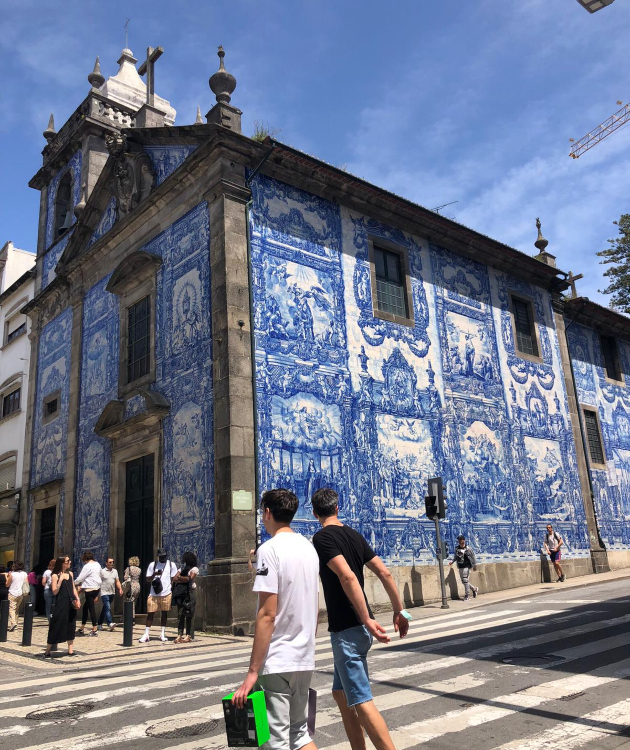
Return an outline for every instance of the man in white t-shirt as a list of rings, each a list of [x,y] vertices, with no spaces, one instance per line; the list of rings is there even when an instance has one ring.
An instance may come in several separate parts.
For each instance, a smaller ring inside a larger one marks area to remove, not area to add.
[[[155,614],[158,610],[161,614],[161,631],[160,640],[165,643],[168,639],[165,632],[167,623],[168,613],[171,607],[172,593],[172,580],[177,573],[177,566],[169,560],[166,549],[160,548],[157,552],[157,560],[149,564],[146,575],[147,582],[151,585],[147,601],[147,615],[145,632],[139,640],[140,644],[150,641],[150,630]]]
[[[287,489],[274,489],[264,493],[261,500],[262,520],[271,538],[258,549],[256,577],[253,590],[258,593],[258,611],[249,670],[246,678],[231,700],[238,706],[244,706],[250,692],[258,685],[265,691],[270,737],[266,746],[271,750],[317,750],[308,733],[308,694],[314,667],[315,640],[318,614],[318,587],[319,559],[312,545],[307,539],[289,528],[298,507],[298,499]]]

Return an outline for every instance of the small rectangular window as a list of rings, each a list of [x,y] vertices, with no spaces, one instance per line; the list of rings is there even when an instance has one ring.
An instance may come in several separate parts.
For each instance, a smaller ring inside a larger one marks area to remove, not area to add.
[[[16,339],[24,333],[26,332],[26,321],[8,333],[7,338],[7,344],[15,339]]]
[[[602,354],[604,368],[607,378],[618,381],[622,381],[616,340],[612,337],[608,336],[600,335],[600,343]]]
[[[584,408],[583,410],[587,440],[591,462],[595,464],[605,464],[605,457],[603,448],[603,444],[596,411]]]
[[[516,337],[516,347],[517,351],[523,354],[538,357],[539,352],[534,320],[533,310],[531,302],[512,295],[511,301]]]
[[[46,416],[51,416],[55,414],[58,410],[58,399],[55,398],[47,402],[46,407]]]
[[[19,410],[20,408],[20,403],[21,387],[5,395],[4,394],[2,405],[2,416],[5,417]]]
[[[397,253],[374,247],[374,257],[377,293],[377,309],[404,319],[408,317],[408,310],[405,285],[405,275],[403,269],[402,257]]]
[[[128,308],[127,351],[127,382],[130,383],[150,373],[150,348],[151,344],[150,327],[151,320],[150,297],[146,296]]]

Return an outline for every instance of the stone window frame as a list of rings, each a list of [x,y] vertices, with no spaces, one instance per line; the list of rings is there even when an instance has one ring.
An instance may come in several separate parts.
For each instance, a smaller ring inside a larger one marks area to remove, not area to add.
[[[534,297],[520,292],[509,290],[509,312],[514,343],[514,349],[516,356],[532,362],[540,364],[544,362],[541,352],[542,352],[539,331],[539,326],[536,313],[536,301]],[[521,351],[518,347],[518,341],[514,311],[513,299],[516,299],[527,304],[533,324],[533,337],[538,351],[538,355],[534,355]]]
[[[24,373],[19,372],[13,374],[0,385],[0,424],[6,420],[13,418],[22,413],[23,409],[22,405],[24,396],[23,392],[24,382]],[[2,416],[4,400],[4,398],[18,389],[21,391],[20,396],[20,404],[19,408],[6,416]]]
[[[606,451],[598,408],[592,405],[586,404],[580,404],[584,429],[584,437],[586,445],[585,445],[588,462],[590,467],[596,469],[603,470],[607,470],[607,462]],[[585,413],[587,411],[595,414],[600,443],[604,460],[603,463],[593,461],[591,456],[586,425],[586,417]]]
[[[42,401],[42,425],[48,425],[60,417],[61,413],[61,389],[56,389],[56,390],[46,395]],[[58,407],[54,413],[48,415],[47,410],[48,405],[55,400],[58,400]]]
[[[138,250],[123,260],[111,277],[106,289],[119,297],[119,324],[120,329],[119,346],[119,358],[118,397],[122,398],[130,392],[149,385],[156,380],[156,363],[155,352],[157,299],[157,272],[161,262],[160,257]],[[145,297],[149,297],[150,325],[150,362],[148,374],[129,382],[127,381],[128,331],[128,309]]]
[[[373,314],[375,318],[410,327],[415,327],[413,303],[413,296],[408,249],[402,246],[376,236],[368,235],[368,252],[370,271],[371,290]],[[379,309],[378,304],[377,283],[375,257],[375,247],[397,254],[401,260],[401,266],[404,279],[403,288],[407,313],[406,317],[396,315]]]
[[[625,377],[621,366],[621,362],[619,354],[619,347],[617,339],[613,336],[612,336],[598,332],[600,350],[602,358],[602,367],[604,374],[605,381],[614,385],[625,385]],[[614,344],[614,356],[616,365],[620,378],[618,379],[609,377],[603,353],[602,338],[606,338],[612,340]]]

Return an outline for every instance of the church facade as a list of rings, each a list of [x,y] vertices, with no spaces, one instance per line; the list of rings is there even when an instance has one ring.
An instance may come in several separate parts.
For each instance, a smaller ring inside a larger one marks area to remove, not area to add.
[[[598,350],[590,346],[591,377],[581,369],[584,336],[599,336],[588,314],[573,322],[563,293],[570,287],[543,244],[537,257],[528,256],[269,138],[261,144],[240,134],[240,111],[229,102],[236,83],[222,63],[210,82],[218,103],[192,126],[173,126],[175,111],[140,80],[131,51],[124,50],[118,73],[106,81],[96,66],[88,96],[58,134],[49,125],[43,167],[30,184],[42,192],[35,300],[30,305],[33,349],[24,498],[20,520],[20,544],[28,564],[37,563],[40,517],[56,508],[56,547],[78,558],[84,549],[125,562],[132,553],[146,566],[161,545],[174,560],[192,548],[206,573],[200,585],[200,611],[208,624],[231,630],[246,629],[254,617],[246,555],[257,539],[256,496],[266,488],[286,485],[299,496],[298,529],[309,536],[317,529],[308,501],[317,488],[330,485],[340,493],[342,519],[359,529],[395,571],[409,604],[435,597],[435,540],[423,508],[428,478],[442,476],[449,508],[441,530],[451,549],[458,533],[465,533],[477,551],[486,590],[539,581],[541,536],[548,521],[563,533],[570,573],[596,572],[628,563],[630,502],[625,424],[628,323],[616,314],[616,384],[601,384]],[[594,406],[607,452],[602,464],[588,437],[593,422],[584,404]]]

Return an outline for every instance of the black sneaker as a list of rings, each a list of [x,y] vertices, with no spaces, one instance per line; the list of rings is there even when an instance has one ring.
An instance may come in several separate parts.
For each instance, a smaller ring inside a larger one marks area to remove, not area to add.
[[[566,576],[563,574],[559,580],[562,582],[564,582],[566,580]]]
[[[472,588],[472,592],[473,598],[476,598],[478,594],[478,589],[476,588]]]
[[[76,637],[83,637],[85,634],[83,630],[84,629],[77,629],[76,632]]]

